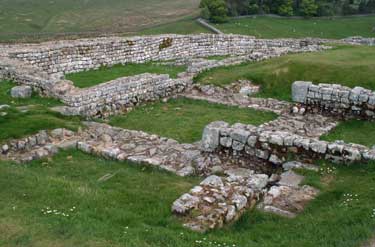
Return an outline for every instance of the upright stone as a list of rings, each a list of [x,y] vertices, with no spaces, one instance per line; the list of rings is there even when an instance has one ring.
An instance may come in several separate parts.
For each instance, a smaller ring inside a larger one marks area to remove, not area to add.
[[[305,102],[310,84],[311,86],[312,84],[312,82],[301,81],[297,81],[292,84],[292,98],[294,102],[302,103],[306,103]]]
[[[213,122],[206,126],[203,132],[201,148],[203,151],[210,152],[214,151],[219,145],[220,137],[220,129],[228,127],[228,123],[221,121],[215,121],[217,122]]]

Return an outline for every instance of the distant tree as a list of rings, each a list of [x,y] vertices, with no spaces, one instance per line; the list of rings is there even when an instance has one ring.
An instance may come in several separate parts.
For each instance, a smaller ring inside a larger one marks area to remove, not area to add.
[[[249,2],[248,9],[248,13],[251,14],[258,14],[260,13],[260,9],[259,4],[257,0],[250,0]]]
[[[366,6],[367,5],[367,1],[365,0],[361,0],[358,8],[358,12],[361,14],[364,14],[369,13]]]
[[[366,6],[368,13],[375,13],[375,0],[369,0]]]
[[[301,5],[300,13],[304,16],[309,17],[317,15],[318,6],[317,5],[314,0],[302,0]]]
[[[200,8],[202,8],[202,12],[201,13],[202,17],[208,18],[209,19],[213,22],[218,23],[226,22],[228,20],[227,9],[226,3],[225,0],[202,0],[200,4]]]
[[[201,17],[208,20],[209,18],[210,20],[210,12],[208,8],[209,7],[204,7],[202,8],[201,9]]]
[[[352,1],[348,0],[346,0],[344,3],[342,10],[342,13],[345,15],[352,15],[358,13],[358,5],[355,5]]]
[[[293,14],[293,0],[288,0],[284,1],[279,7],[278,10],[278,14],[285,16],[292,16]]]
[[[259,4],[250,4],[249,7],[249,13],[250,15],[259,14],[260,9],[258,5]]]

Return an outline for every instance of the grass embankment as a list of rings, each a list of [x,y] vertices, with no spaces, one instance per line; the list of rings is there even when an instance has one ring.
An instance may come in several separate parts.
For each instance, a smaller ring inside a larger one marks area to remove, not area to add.
[[[205,101],[192,100],[183,98],[169,100],[167,103],[152,103],[137,108],[125,115],[121,115],[115,116],[110,119],[110,124],[124,128],[144,131],[175,139],[181,142],[192,142],[200,140],[204,127],[211,122],[220,120],[228,122],[232,124],[238,122],[258,125],[274,119],[276,115],[272,113],[253,110],[216,104],[211,104]]]
[[[319,197],[311,203],[303,213],[294,219],[282,218],[254,210],[247,212],[236,224],[203,235],[186,230],[170,212],[172,202],[200,181],[196,178],[181,178],[165,172],[119,162],[107,161],[74,151],[63,151],[48,161],[36,161],[27,166],[13,165],[7,162],[0,162],[0,196],[7,200],[0,200],[0,246],[7,246],[124,246],[128,247],[163,246],[174,247],[231,246],[329,246],[356,247],[370,237],[375,226],[375,220],[372,216],[375,203],[375,179],[375,164],[341,167],[335,170],[334,175],[323,172],[324,176],[308,173],[308,183],[318,184],[321,190]],[[107,181],[99,181],[106,174],[115,175]],[[345,201],[351,198],[348,194],[355,198],[346,205]]]
[[[13,83],[4,81],[0,83],[0,106],[5,104],[10,106],[10,108],[4,108],[0,112],[4,112],[8,115],[0,116],[0,143],[11,138],[18,138],[35,133],[40,130],[58,128],[62,127],[70,129],[76,129],[79,125],[80,119],[77,117],[64,117],[57,113],[50,111],[49,107],[55,106],[60,104],[57,100],[46,98],[42,98],[34,94],[30,99],[15,99],[10,97],[10,89],[16,85]]]
[[[215,25],[217,28],[225,33],[230,33],[257,36],[259,38],[296,38],[315,37],[333,39],[340,39],[353,36],[375,37],[375,33],[373,31],[375,20],[375,16],[371,16],[367,17],[344,17],[331,19],[325,18],[300,19],[286,18],[262,17],[251,18],[233,19],[227,23]]]
[[[146,63],[142,64],[126,64],[124,65],[120,64],[109,67],[102,67],[96,70],[92,70],[69,74],[65,76],[67,79],[73,81],[75,86],[82,88],[94,86],[101,83],[116,79],[122,77],[128,76],[132,76],[144,73],[163,74],[169,74],[171,78],[176,78],[178,73],[182,72],[186,70],[186,66],[181,66],[163,65],[152,63]]]
[[[202,84],[211,84],[219,86],[223,86],[231,83],[239,79],[248,79],[261,86],[260,97],[268,97],[286,100],[291,100],[291,85],[294,81],[301,80],[312,81],[316,83],[339,83],[350,87],[359,86],[375,90],[375,47],[362,47],[340,46],[331,50],[322,52],[287,55],[258,63],[246,63],[239,65],[216,68],[210,70],[202,73],[195,78],[196,82]]]

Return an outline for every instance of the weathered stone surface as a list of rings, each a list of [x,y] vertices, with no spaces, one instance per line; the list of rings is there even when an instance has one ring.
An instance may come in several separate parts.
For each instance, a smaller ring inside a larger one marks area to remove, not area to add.
[[[32,88],[29,86],[16,86],[11,89],[11,96],[14,98],[27,98],[31,97],[32,93]]]
[[[302,103],[306,111],[311,112],[322,112],[331,116],[337,116],[343,118],[353,117],[357,118],[368,119],[370,120],[375,118],[375,92],[361,87],[348,88],[348,87],[336,84],[322,84],[314,85],[309,82],[304,84],[303,82],[294,82],[292,89],[302,87],[304,93],[293,99],[296,103]]]
[[[265,196],[262,204],[260,205],[265,211],[275,213],[287,217],[295,217],[297,213],[301,213],[308,202],[309,202],[317,196],[319,192],[318,190],[312,187],[306,185],[301,187],[279,186],[274,186],[267,192]]]
[[[214,175],[210,176],[201,182],[199,186],[194,187],[189,193],[183,195],[173,203],[172,211],[181,217],[185,223],[184,226],[194,231],[203,232],[212,229],[222,227],[224,223],[230,223],[237,219],[248,208],[252,208],[259,197],[260,193],[267,184],[268,176],[264,174],[256,174],[252,171],[244,169],[236,169],[225,172],[230,175],[227,177],[219,177]],[[190,211],[193,207],[195,212]]]
[[[213,151],[219,146],[220,138],[220,129],[223,128],[227,127],[228,125],[227,123],[220,121],[219,121],[211,123],[204,128],[203,133],[201,144],[202,146],[202,150],[209,151]]]
[[[313,82],[297,81],[292,84],[292,98],[294,102],[305,103],[306,97],[307,96],[309,87],[312,83]]]
[[[303,176],[299,175],[292,171],[289,171],[282,173],[280,177],[281,177],[280,181],[278,183],[279,185],[293,187],[298,187],[303,180],[304,178]]]
[[[289,161],[291,162],[287,162],[282,165],[283,169],[287,171],[289,170],[296,169],[303,169],[315,171],[319,171],[319,167],[316,166],[311,164],[308,164],[296,161]]]

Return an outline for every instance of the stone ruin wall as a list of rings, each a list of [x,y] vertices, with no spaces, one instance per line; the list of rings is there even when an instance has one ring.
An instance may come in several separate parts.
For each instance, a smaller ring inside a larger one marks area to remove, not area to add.
[[[104,65],[109,65],[131,63],[142,63],[150,61],[156,61],[171,60],[192,57],[204,57],[216,55],[242,55],[261,50],[276,48],[300,49],[313,43],[312,41],[307,41],[291,39],[270,40],[256,39],[252,36],[232,35],[215,35],[211,34],[191,35],[172,35],[145,36],[124,38],[105,38],[70,41],[51,42],[15,50],[9,53],[10,57],[30,64],[38,67],[50,74],[55,73],[60,73],[67,74],[97,68]]]
[[[350,88],[348,87],[336,84],[320,84],[316,85],[311,82],[297,81],[292,86],[292,95],[293,101],[301,104],[306,107],[307,111],[314,112],[322,112],[327,114],[344,118],[349,118],[353,117],[368,120],[375,120],[375,92],[361,87]]]
[[[232,154],[233,156],[256,157],[270,162],[275,165],[280,165],[288,160],[289,155],[292,155],[296,158],[302,161],[306,161],[326,159],[338,163],[350,164],[356,162],[363,162],[375,160],[375,150],[356,144],[350,144],[338,141],[332,143],[302,136],[283,131],[270,131],[264,130],[260,127],[256,127],[252,125],[236,124],[231,126],[227,123],[223,122],[213,122],[205,127],[202,139],[202,149],[206,152],[223,152]]]
[[[189,78],[170,79],[169,75],[159,75],[147,73],[130,77],[124,77],[105,83],[100,84],[91,88],[77,90],[61,97],[62,102],[67,105],[64,109],[64,114],[69,115],[98,116],[109,113],[122,112],[140,102],[146,102],[153,101],[180,93],[191,83]]]
[[[202,35],[164,35],[121,38],[119,37],[50,42],[36,44],[0,46],[0,78],[31,86],[42,94],[60,99],[67,106],[61,111],[69,115],[101,116],[115,113],[142,102],[167,97],[180,92],[193,83],[193,76],[203,70],[215,67],[241,63],[247,61],[258,61],[285,54],[289,52],[300,52],[317,51],[326,48],[317,41],[291,39],[269,40],[256,39],[250,36],[200,34]],[[150,61],[158,61],[171,62],[185,61],[188,67],[187,71],[179,75],[177,79],[172,79],[165,75],[151,75],[147,73],[142,75],[121,78],[86,89],[81,89],[74,87],[73,83],[64,79],[64,74],[99,68],[99,66],[132,63],[144,63]],[[215,55],[234,55],[222,60],[211,60],[197,59],[197,57],[206,57]]]

